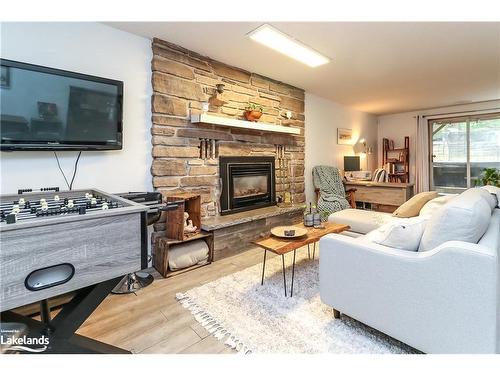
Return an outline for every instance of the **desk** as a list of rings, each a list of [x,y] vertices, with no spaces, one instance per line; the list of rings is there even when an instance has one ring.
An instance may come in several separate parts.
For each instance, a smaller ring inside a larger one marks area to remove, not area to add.
[[[352,188],[356,188],[355,197],[356,202],[370,203],[373,210],[388,212],[393,212],[394,210],[413,196],[414,183],[388,183],[365,181],[347,181],[345,183],[346,189]]]

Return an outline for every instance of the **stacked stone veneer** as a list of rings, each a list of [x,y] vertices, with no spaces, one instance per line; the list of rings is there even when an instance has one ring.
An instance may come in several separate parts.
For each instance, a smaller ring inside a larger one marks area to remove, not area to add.
[[[153,89],[152,104],[152,128],[153,160],[151,170],[154,188],[166,195],[181,191],[191,191],[202,195],[202,217],[217,215],[218,195],[218,158],[204,160],[199,158],[200,138],[217,139],[218,156],[275,156],[276,144],[285,145],[286,149],[285,155],[289,163],[289,176],[283,189],[278,185],[278,195],[280,189],[290,191],[293,173],[295,184],[294,203],[305,202],[304,185],[304,90],[244,70],[229,66],[162,40],[153,39],[152,80]],[[251,102],[264,106],[264,113],[259,121],[294,127],[301,129],[300,135],[289,135],[241,129],[233,129],[207,124],[192,124],[189,119],[190,114],[201,114],[202,103],[209,101],[219,83],[225,84],[225,90],[221,97],[227,103],[219,107],[210,105],[208,114],[244,120],[244,108]],[[292,119],[286,119],[286,111],[292,111]],[[161,231],[164,224],[159,223],[155,229]]]

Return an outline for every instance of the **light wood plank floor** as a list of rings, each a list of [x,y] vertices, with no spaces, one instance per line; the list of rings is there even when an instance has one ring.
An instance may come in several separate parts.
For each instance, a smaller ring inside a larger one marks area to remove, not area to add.
[[[129,350],[135,353],[187,353],[210,354],[221,353],[225,354],[235,352],[208,334],[204,328],[193,318],[189,311],[183,308],[174,297],[177,292],[183,292],[195,287],[262,262],[263,253],[261,249],[255,248],[244,253],[215,262],[207,266],[166,279],[162,278],[156,271],[152,272],[155,277],[154,283],[134,294],[120,295],[109,295],[80,328],[77,333]]]

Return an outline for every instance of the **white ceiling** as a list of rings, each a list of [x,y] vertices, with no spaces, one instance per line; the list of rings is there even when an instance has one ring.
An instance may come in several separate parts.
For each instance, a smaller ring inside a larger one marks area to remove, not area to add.
[[[263,22],[224,23],[220,22],[112,22],[110,26],[149,38],[157,37],[179,45],[217,60],[300,87],[309,92],[362,111],[378,114],[393,113],[472,102],[500,99],[500,23],[366,23],[341,23],[271,22],[272,25],[331,58],[331,63],[315,68],[310,68],[248,39],[245,35]]]

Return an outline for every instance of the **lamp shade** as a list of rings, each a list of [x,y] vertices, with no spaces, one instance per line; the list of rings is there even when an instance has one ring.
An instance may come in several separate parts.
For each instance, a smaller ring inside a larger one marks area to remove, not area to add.
[[[365,153],[366,151],[366,143],[359,142],[355,144],[354,143],[353,149],[355,153]]]

